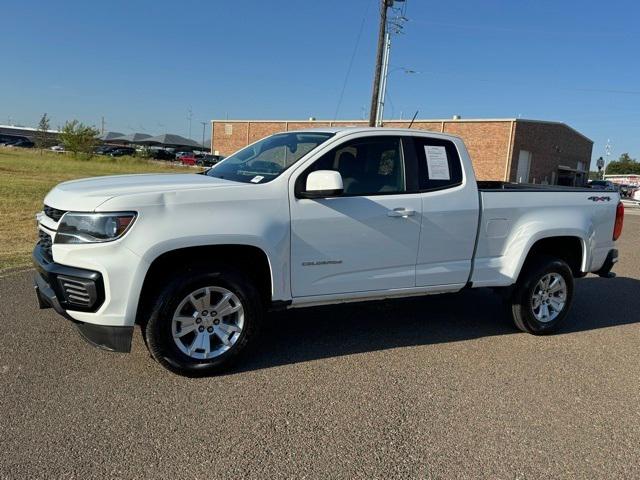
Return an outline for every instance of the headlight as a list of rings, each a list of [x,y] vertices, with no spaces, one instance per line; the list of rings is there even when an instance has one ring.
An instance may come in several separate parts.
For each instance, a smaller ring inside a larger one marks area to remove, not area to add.
[[[136,217],[136,212],[130,212],[94,213],[96,214],[67,212],[61,219],[54,242],[58,244],[78,244],[107,242],[115,240],[121,237],[130,227],[133,223]]]

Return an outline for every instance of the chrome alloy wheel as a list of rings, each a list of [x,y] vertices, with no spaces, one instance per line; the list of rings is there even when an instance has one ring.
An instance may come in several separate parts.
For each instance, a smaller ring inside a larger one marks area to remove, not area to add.
[[[210,286],[196,290],[184,298],[177,307],[173,316],[171,325],[173,340],[182,353],[194,359],[208,360],[219,356],[226,352],[236,343],[240,336],[244,325],[244,309],[238,297],[232,292],[225,288],[217,286]]]
[[[553,321],[561,312],[564,309],[567,297],[567,285],[562,275],[555,273],[548,273],[542,277],[536,285],[533,290],[531,301],[531,306],[534,317],[539,321],[543,323],[547,323]]]

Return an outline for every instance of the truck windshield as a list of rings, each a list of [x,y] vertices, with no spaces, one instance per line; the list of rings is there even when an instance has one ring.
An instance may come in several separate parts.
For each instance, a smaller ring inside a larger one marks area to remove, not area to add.
[[[292,132],[273,135],[243,149],[230,156],[206,172],[208,176],[235,181],[249,183],[265,183],[274,179],[304,156],[332,137],[334,133],[316,132]]]

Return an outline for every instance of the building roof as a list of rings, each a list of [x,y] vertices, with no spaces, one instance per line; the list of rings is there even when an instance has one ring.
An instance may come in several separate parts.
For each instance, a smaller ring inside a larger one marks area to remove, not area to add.
[[[9,125],[0,125],[0,129],[26,131],[35,132],[39,131],[38,128]],[[57,130],[49,129],[46,133],[56,133],[54,134],[61,133]]]
[[[538,120],[518,118],[467,118],[447,118],[445,119],[415,119],[412,123],[477,123],[500,122],[530,123],[558,125],[568,129],[576,134],[593,143],[591,139],[565,123],[557,121]],[[227,119],[213,119],[210,123],[302,123],[330,123],[339,123],[368,124],[368,120],[324,120],[320,119],[310,120],[300,120],[290,119],[278,120],[274,119],[268,120],[263,119],[259,120],[255,119],[233,120]],[[385,124],[402,122],[406,123],[411,121],[411,119],[389,119],[382,122]]]

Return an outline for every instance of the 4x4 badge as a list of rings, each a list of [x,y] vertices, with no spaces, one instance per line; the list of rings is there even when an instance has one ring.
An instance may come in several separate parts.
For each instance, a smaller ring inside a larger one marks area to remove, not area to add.
[[[595,202],[604,201],[609,201],[612,199],[608,196],[589,196],[588,199]]]

